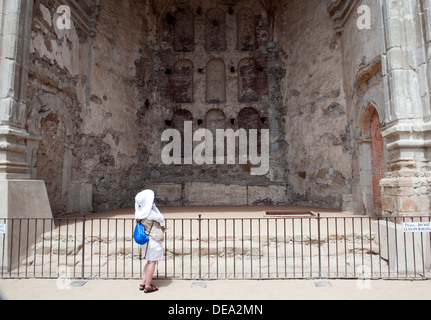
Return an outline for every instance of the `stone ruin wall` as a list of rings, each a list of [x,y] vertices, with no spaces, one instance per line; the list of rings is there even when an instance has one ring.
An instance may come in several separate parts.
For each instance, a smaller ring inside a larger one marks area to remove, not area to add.
[[[370,151],[363,151],[363,141],[369,138],[364,130],[370,124],[365,122],[372,105],[378,111],[381,123],[385,122],[383,84],[381,71],[381,58],[383,42],[381,10],[379,3],[375,1],[363,1],[361,4],[371,7],[372,30],[358,30],[357,25],[357,14],[337,11],[325,16],[329,2],[315,0],[311,2],[291,1],[285,4],[284,12],[289,13],[286,20],[279,18],[278,31],[279,42],[289,55],[286,60],[287,74],[283,84],[285,104],[287,109],[286,131],[289,148],[286,161],[289,168],[288,180],[292,190],[292,202],[337,208],[364,213],[373,212],[372,201],[373,188],[370,184],[371,164],[366,161]],[[380,154],[384,161],[386,155],[382,148]],[[344,21],[338,21],[337,17],[345,15]]]
[[[97,27],[89,31],[73,19],[72,30],[59,30],[55,24],[59,16],[56,12],[57,5],[54,1],[42,0],[34,6],[34,20],[31,37],[31,50],[29,72],[29,95],[30,99],[27,126],[30,133],[42,140],[35,138],[34,147],[29,153],[34,178],[45,180],[54,214],[88,211],[100,211],[130,206],[133,201],[131,195],[143,188],[146,147],[142,138],[142,106],[148,93],[152,91],[151,73],[136,73],[135,60],[148,67],[152,64],[152,53],[149,47],[154,23],[145,19],[152,16],[144,1],[103,1],[96,12],[96,7],[90,8],[89,15],[97,13]],[[146,86],[146,92],[137,89],[141,86]]]
[[[281,46],[286,49],[287,56],[284,62],[287,66],[287,74],[283,84],[284,90],[283,98],[287,110],[286,121],[286,139],[289,145],[286,160],[289,171],[288,180],[292,188],[292,202],[337,208],[342,206],[342,195],[349,192],[351,181],[352,134],[347,117],[347,108],[343,86],[342,47],[341,39],[334,30],[332,21],[327,13],[327,3],[323,1],[289,1],[284,4],[283,11],[287,13],[277,26],[277,33]]]
[[[166,166],[161,163],[160,156],[163,146],[160,140],[163,130],[173,128],[181,131],[185,120],[193,122],[193,131],[205,128],[215,133],[215,129],[231,129],[235,131],[240,128],[269,129],[273,126],[280,127],[281,117],[274,116],[269,104],[277,105],[280,94],[279,85],[285,73],[280,67],[268,67],[269,54],[266,48],[267,38],[267,25],[266,12],[257,1],[237,1],[234,6],[222,1],[215,3],[200,1],[178,1],[163,17],[161,25],[160,43],[155,51],[156,67],[153,73],[157,82],[158,96],[151,104],[147,114],[152,122],[148,137],[153,140],[149,144],[149,184],[160,195],[159,202],[166,203],[197,205],[278,203],[285,202],[288,197],[288,187],[285,181],[285,168],[282,156],[286,151],[286,146],[282,146],[282,150],[271,154],[271,168],[268,176],[250,176],[250,165],[208,165]],[[280,134],[276,134],[271,140],[284,140]],[[274,87],[270,98],[270,88],[271,80]],[[208,191],[209,196],[203,196]]]
[[[45,180],[56,214],[96,210],[101,211],[132,206],[135,193],[148,186],[155,190],[162,204],[184,205],[259,204],[293,203],[339,209],[359,196],[361,185],[357,143],[360,106],[371,87],[381,88],[381,80],[378,72],[357,84],[357,74],[372,63],[378,54],[379,35],[365,36],[354,29],[354,21],[347,24],[342,35],[336,33],[325,0],[283,2],[276,17],[275,48],[268,46],[267,15],[258,1],[237,1],[234,6],[225,1],[179,1],[158,21],[147,1],[100,1],[95,18],[94,34],[76,24],[69,33],[55,28],[56,6],[54,1],[40,0],[40,5],[35,5],[30,58],[28,129],[35,137],[30,155],[33,177]],[[181,125],[184,119],[193,121],[194,129],[219,127],[237,129],[248,123],[247,116],[261,120],[256,125],[271,131],[271,169],[267,176],[256,177],[250,176],[250,166],[239,165],[211,166],[163,166],[160,157],[162,145],[160,138],[163,131]]]
[[[382,10],[378,1],[366,0],[360,4],[370,6],[371,12],[371,30],[358,30],[356,18],[346,21],[341,38],[342,42],[343,58],[342,62],[344,78],[344,90],[346,94],[347,116],[352,134],[352,173],[351,192],[345,200],[345,206],[347,210],[365,214],[374,212],[373,194],[380,193],[379,185],[372,185],[373,167],[371,161],[371,140],[370,132],[371,118],[374,112],[377,112],[381,133],[387,121],[385,97],[382,70],[382,55],[384,51],[384,43]],[[380,166],[386,166],[388,156],[385,147],[379,147],[374,154],[379,158]]]

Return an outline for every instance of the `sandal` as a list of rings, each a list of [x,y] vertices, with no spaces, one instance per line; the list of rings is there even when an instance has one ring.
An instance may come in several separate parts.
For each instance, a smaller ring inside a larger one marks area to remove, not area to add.
[[[152,293],[160,290],[158,289],[152,285],[149,287],[144,289],[144,292],[147,293]]]
[[[151,285],[147,288],[143,285],[141,284],[139,287],[139,291],[144,291],[146,293],[150,293],[154,292],[159,291],[159,288],[158,288],[152,284],[153,285]]]
[[[143,285],[141,284],[139,288],[140,291],[144,291],[145,289],[145,285]],[[152,284],[151,283],[150,287],[156,289],[156,291],[160,289],[157,287]]]
[[[152,293],[158,291],[159,289],[152,285],[149,285],[151,286],[147,288],[147,287],[144,288],[144,292],[147,293]]]

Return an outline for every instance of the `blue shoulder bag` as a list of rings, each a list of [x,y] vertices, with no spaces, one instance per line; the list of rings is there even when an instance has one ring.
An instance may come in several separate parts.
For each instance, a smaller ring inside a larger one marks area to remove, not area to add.
[[[150,239],[148,235],[147,235],[145,231],[145,228],[139,221],[136,225],[134,232],[133,237],[136,243],[140,245],[144,245],[148,243]]]

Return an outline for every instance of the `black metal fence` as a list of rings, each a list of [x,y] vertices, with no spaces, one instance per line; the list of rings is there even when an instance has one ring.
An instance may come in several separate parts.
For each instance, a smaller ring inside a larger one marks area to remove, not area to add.
[[[155,277],[159,279],[197,279],[201,280],[230,279],[431,279],[431,244],[429,228],[431,217],[374,218],[361,216],[347,217],[318,217],[226,218],[166,219],[167,230],[164,242],[165,258],[158,263]],[[135,225],[134,219],[88,219],[84,216],[80,219],[0,219],[0,278],[91,279],[140,279],[145,262],[141,248],[134,242],[132,236]]]

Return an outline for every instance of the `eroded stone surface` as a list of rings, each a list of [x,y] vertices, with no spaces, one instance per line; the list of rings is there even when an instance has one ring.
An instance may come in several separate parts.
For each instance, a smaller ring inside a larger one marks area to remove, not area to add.
[[[56,213],[114,209],[133,205],[134,194],[149,185],[158,190],[158,198],[167,204],[221,203],[295,203],[339,209],[345,206],[359,213],[380,214],[379,202],[385,215],[401,212],[425,214],[429,208],[429,108],[424,38],[429,36],[420,21],[421,12],[411,12],[403,22],[408,28],[398,28],[398,15],[412,9],[402,7],[401,3],[389,10],[387,2],[363,1],[371,10],[371,30],[358,30],[357,1],[335,0],[285,1],[265,9],[261,1],[172,1],[170,6],[154,8],[154,1],[79,1],[83,15],[80,20],[74,15],[70,30],[59,29],[56,4],[49,0],[41,0],[34,5],[31,29],[26,130],[37,139],[25,143],[32,177],[46,180]],[[166,128],[182,130],[184,121],[191,121],[194,129],[267,129],[270,133],[270,170],[266,176],[250,176],[250,165],[164,165],[160,158],[162,148],[161,135]],[[371,124],[383,128],[383,149],[372,156]],[[374,175],[372,158],[385,162],[385,181],[381,182],[382,172]],[[2,108],[2,119],[11,114],[16,118],[25,118],[19,107]],[[230,189],[228,200],[201,195],[203,185],[209,193],[221,194]],[[378,187],[382,187],[381,200],[375,198]],[[405,184],[393,182],[400,178],[411,179]],[[421,179],[414,193],[409,189],[417,184],[414,179]],[[5,158],[13,159],[13,152],[9,151]],[[5,84],[2,93],[11,92]]]

